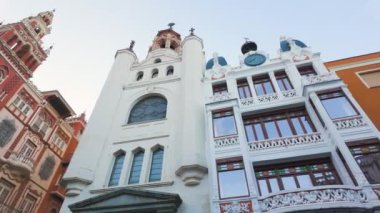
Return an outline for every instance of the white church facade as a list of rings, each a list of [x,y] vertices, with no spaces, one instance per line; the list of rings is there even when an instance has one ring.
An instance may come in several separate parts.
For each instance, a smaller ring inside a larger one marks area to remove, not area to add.
[[[329,210],[352,212],[376,211],[379,206],[380,176],[380,154],[379,133],[340,79],[325,68],[318,53],[314,53],[301,41],[282,38],[279,57],[272,59],[253,42],[247,41],[243,46],[239,65],[234,67],[228,65],[225,59],[216,55],[206,63],[204,56],[202,40],[192,32],[183,39],[171,28],[158,32],[145,60],[139,61],[133,51],[133,44],[128,48],[117,51],[114,63],[63,181],[66,186],[66,196],[61,212],[216,212],[322,212]]]

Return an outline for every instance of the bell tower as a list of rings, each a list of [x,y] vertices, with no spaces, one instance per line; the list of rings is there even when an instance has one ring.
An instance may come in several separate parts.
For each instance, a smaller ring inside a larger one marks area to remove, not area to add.
[[[12,63],[16,65],[20,74],[27,79],[33,76],[31,75],[36,69],[47,57],[52,47],[52,46],[44,50],[42,39],[45,35],[49,34],[51,30],[51,26],[54,15],[54,11],[48,11],[42,12],[35,16],[31,16],[22,20],[21,22],[13,23],[0,26],[0,40],[1,44],[0,48],[12,59]]]
[[[173,29],[174,23],[170,23],[168,24],[169,28],[164,30],[160,30],[157,34],[153,41],[153,43],[148,52],[158,49],[162,49],[166,48],[167,49],[171,49],[177,52],[178,54],[181,50],[181,35],[174,31]]]

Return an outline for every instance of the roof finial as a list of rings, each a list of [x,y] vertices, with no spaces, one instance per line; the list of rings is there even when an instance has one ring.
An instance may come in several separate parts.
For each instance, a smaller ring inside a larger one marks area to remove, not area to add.
[[[192,28],[188,31],[190,31],[190,35],[194,35],[195,28],[191,27]]]
[[[250,41],[251,40],[247,37],[242,38],[244,39],[246,43]]]
[[[172,30],[172,29],[175,24],[175,23],[172,22],[168,24],[170,30]]]
[[[133,40],[131,40],[130,45],[128,49],[131,51],[133,51],[133,48],[135,44],[135,41]]]

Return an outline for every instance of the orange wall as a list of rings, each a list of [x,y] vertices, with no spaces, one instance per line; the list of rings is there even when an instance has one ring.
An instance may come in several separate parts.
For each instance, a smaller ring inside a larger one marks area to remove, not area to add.
[[[380,52],[374,53],[335,61],[324,63],[328,69],[336,68],[345,65],[360,65],[352,68],[346,68],[335,72],[347,84],[349,89],[354,97],[376,126],[379,131],[380,129],[380,87],[369,88],[364,84],[356,73],[362,71],[376,69],[380,69],[380,63],[374,63],[367,65],[361,65],[357,64],[363,62],[368,62],[374,59],[380,59]]]

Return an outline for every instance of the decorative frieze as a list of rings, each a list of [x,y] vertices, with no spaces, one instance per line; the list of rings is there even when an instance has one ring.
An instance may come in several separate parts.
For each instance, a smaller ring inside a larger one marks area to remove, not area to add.
[[[239,143],[239,140],[237,135],[230,135],[232,136],[227,136],[215,138],[214,140],[214,144],[215,148],[219,148],[231,146],[240,144]]]
[[[263,199],[259,199],[259,204],[262,211],[265,212],[284,207],[292,207],[306,205],[314,204],[318,204],[322,205],[325,203],[336,203],[340,202],[345,203],[365,203],[369,201],[369,199],[365,192],[361,189],[345,187],[341,186],[342,187],[334,187],[328,188],[324,187],[316,188],[312,190],[305,191],[291,192],[286,192],[281,194],[277,194]]]
[[[225,100],[232,99],[233,97],[234,96],[230,93],[223,93],[219,94],[216,94],[210,97],[209,96],[209,101],[212,102],[224,101]]]
[[[255,102],[253,97],[250,97],[241,99],[240,100],[241,105],[246,107],[249,106],[253,105]]]
[[[294,89],[290,90],[282,91],[282,95],[286,98],[296,97],[295,96],[297,95],[295,90]]]
[[[220,203],[220,212],[223,213],[253,213],[252,202],[249,200],[245,200],[243,201],[236,201],[230,202]]]
[[[356,116],[354,117],[346,118],[335,120],[333,121],[335,125],[338,130],[342,129],[346,129],[359,127],[366,126],[367,124],[364,120],[362,116]]]
[[[303,81],[302,79],[304,85],[309,85],[318,83],[325,82],[333,80],[335,80],[339,79],[335,74],[331,73],[325,73],[327,74],[314,75],[303,77]]]
[[[257,102],[260,103],[267,103],[272,102],[280,99],[279,98],[279,97],[277,93],[270,93],[272,94],[268,94],[257,96]]]
[[[323,141],[323,140],[320,133],[313,133],[309,134],[301,135],[291,136],[293,137],[279,138],[270,140],[266,140],[248,143],[250,152],[251,151],[266,150],[264,149],[281,148],[291,146],[306,144],[318,143]]]

